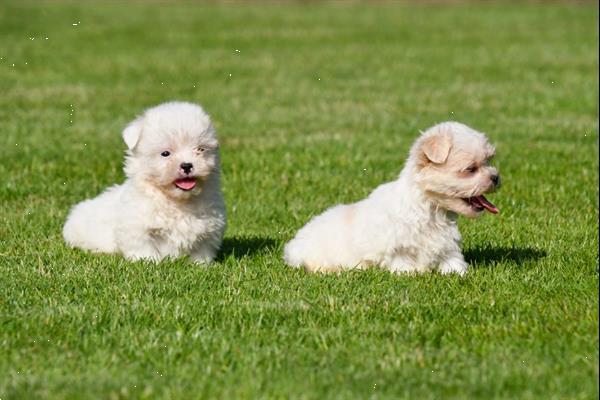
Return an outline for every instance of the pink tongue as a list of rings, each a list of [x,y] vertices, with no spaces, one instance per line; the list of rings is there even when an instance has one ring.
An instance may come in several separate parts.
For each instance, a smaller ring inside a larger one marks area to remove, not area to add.
[[[480,196],[475,197],[476,201],[487,210],[490,212],[495,214],[499,212],[499,210],[495,205],[490,202],[482,195]]]
[[[196,180],[193,178],[181,178],[183,179],[178,179],[174,182],[177,187],[183,190],[190,190],[194,188],[196,184]]]

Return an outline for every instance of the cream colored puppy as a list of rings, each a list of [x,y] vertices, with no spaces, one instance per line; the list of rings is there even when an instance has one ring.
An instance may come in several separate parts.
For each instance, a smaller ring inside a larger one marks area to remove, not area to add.
[[[119,253],[131,260],[144,259],[156,261],[169,257],[190,256],[199,263],[206,263],[213,260],[221,243],[226,224],[225,208],[220,186],[220,176],[218,142],[215,131],[209,117],[199,105],[182,102],[169,102],[150,108],[128,125],[123,132],[123,138],[128,148],[126,155],[125,170],[127,178],[123,184],[113,186],[97,197],[77,204],[70,212],[63,230],[63,237],[69,245],[96,252]]]
[[[477,217],[485,210],[495,214],[499,210],[483,196],[499,187],[500,180],[497,170],[488,164],[496,151],[483,134],[457,122],[445,122],[428,129],[411,148],[409,157],[397,180],[377,187],[366,199],[353,204],[335,206],[309,221],[284,248],[284,259],[291,266],[304,267],[310,271],[328,272],[373,266],[378,266],[394,272],[422,272],[436,269],[443,273],[466,273],[468,266],[463,257],[460,246],[461,236],[456,223],[457,213],[469,217]]]

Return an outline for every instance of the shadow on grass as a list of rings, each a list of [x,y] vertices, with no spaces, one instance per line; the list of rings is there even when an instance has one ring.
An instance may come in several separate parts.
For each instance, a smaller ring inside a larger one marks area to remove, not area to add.
[[[255,236],[249,237],[237,237],[224,238],[221,248],[217,257],[217,261],[222,261],[230,257],[240,258],[246,256],[250,256],[261,251],[273,249],[276,245],[276,241],[268,237],[259,237]]]
[[[527,247],[522,248],[520,247],[485,247],[466,250],[464,254],[465,259],[469,264],[474,263],[482,265],[483,264],[489,264],[493,262],[498,262],[509,261],[521,264],[527,261],[540,259],[547,256],[547,252],[543,250]]]

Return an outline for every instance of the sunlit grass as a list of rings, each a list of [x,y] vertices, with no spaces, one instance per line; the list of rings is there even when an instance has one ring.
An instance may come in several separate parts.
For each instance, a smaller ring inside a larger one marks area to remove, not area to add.
[[[595,398],[598,392],[598,9],[594,3],[571,5],[472,4],[468,5],[368,4],[237,4],[5,3],[0,4],[0,136],[2,143],[0,203],[0,398],[483,398]],[[504,187],[491,197],[502,213],[474,221],[460,220],[465,254],[474,269],[463,279],[432,274],[410,278],[375,270],[330,276],[310,275],[283,265],[281,247],[311,217],[333,203],[357,201],[382,182],[395,178],[418,131],[447,119],[459,120],[487,133],[498,149],[497,163],[503,176]],[[59,233],[70,206],[123,179],[121,128],[145,108],[171,98],[200,102],[214,119],[222,145],[224,190],[230,222],[219,261],[205,270],[183,259],[155,264],[126,262],[120,256],[94,255],[66,248]]]

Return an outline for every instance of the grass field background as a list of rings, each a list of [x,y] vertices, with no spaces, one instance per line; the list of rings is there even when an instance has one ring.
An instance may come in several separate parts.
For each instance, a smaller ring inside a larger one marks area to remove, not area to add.
[[[0,399],[41,398],[437,398],[495,398],[586,399],[598,397],[598,8],[597,3],[424,5],[407,3],[213,4],[1,2],[0,17]],[[308,219],[333,203],[358,201],[381,183],[395,178],[418,131],[447,119],[459,120],[487,133],[498,149],[496,162],[503,177],[504,187],[490,198],[502,211],[475,221],[460,219],[466,257],[473,268],[465,278],[438,275],[396,276],[379,270],[345,273],[338,276],[309,275],[283,265],[281,247]],[[229,224],[219,262],[204,270],[183,259],[156,264],[126,262],[120,256],[94,255],[65,247],[60,232],[70,206],[123,179],[121,129],[146,107],[171,99],[200,102],[212,116],[220,136]]]

